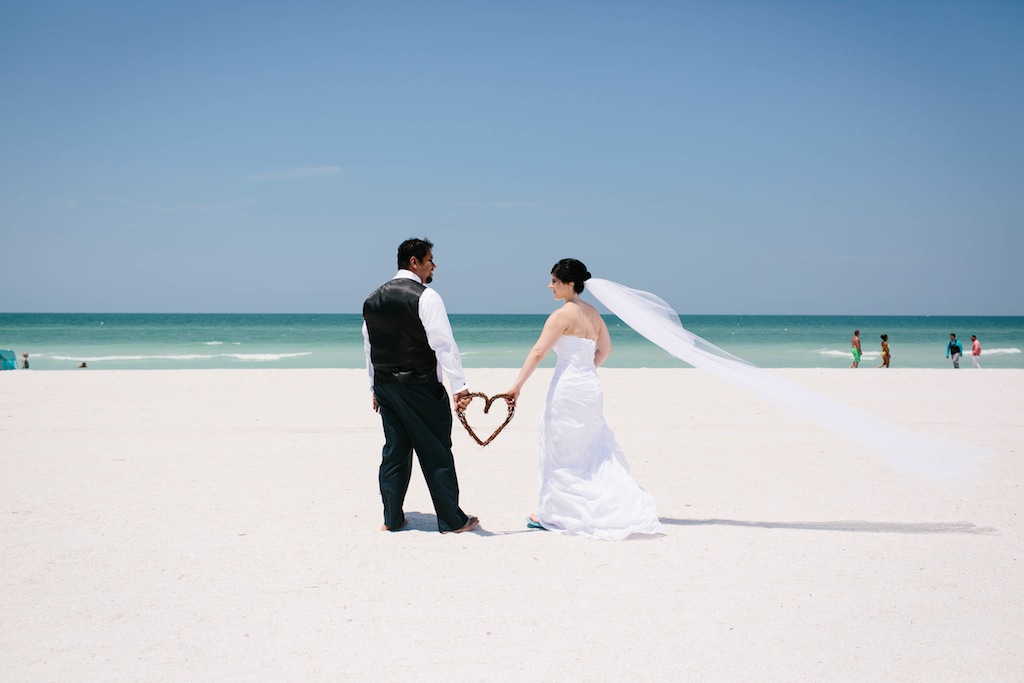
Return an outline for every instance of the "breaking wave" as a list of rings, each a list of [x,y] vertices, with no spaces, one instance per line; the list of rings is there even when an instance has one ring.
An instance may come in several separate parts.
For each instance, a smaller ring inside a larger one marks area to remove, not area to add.
[[[239,353],[217,354],[177,354],[155,355],[120,355],[92,356],[78,355],[74,356],[37,354],[38,357],[46,357],[60,361],[90,362],[119,361],[137,361],[142,362],[156,360],[192,361],[201,360],[212,360],[220,358],[229,358],[241,361],[260,362],[267,362],[312,355],[312,352],[297,352],[293,353]]]

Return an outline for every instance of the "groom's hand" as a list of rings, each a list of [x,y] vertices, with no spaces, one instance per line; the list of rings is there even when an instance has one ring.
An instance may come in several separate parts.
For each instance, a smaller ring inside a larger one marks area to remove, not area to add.
[[[456,409],[463,412],[470,403],[469,392],[467,389],[454,394],[453,398],[456,405]]]

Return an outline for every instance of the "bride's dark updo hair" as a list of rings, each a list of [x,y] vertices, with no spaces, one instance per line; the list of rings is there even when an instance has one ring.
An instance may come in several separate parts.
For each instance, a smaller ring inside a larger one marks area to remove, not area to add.
[[[550,273],[563,283],[573,282],[575,293],[582,293],[584,290],[584,282],[591,278],[591,274],[586,267],[581,261],[574,259],[562,259],[555,264]]]

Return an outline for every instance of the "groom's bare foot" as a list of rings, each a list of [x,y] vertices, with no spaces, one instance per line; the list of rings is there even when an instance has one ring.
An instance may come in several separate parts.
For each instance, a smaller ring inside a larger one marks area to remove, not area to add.
[[[381,531],[398,531],[408,526],[408,519],[406,518],[399,526],[392,528],[385,524],[381,526]]]
[[[465,524],[461,528],[453,530],[442,532],[443,533],[461,533],[471,531],[475,529],[479,526],[479,519],[474,516],[470,516]]]

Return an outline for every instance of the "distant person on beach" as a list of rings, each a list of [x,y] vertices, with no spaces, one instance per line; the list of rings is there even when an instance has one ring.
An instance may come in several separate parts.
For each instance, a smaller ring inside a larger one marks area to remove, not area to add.
[[[859,330],[855,330],[851,342],[851,350],[854,360],[850,367],[851,368],[858,368],[862,353],[861,341],[859,335]]]
[[[881,341],[881,347],[882,363],[879,367],[889,368],[890,364],[890,359],[891,357],[887,334],[880,335]]]
[[[80,369],[87,368],[87,366],[86,362],[83,361],[78,367]]]
[[[30,368],[29,359],[29,354],[27,353],[23,353],[22,360],[22,368],[24,369],[28,369]]]
[[[659,534],[663,528],[658,518],[653,497],[641,488],[630,475],[628,466],[603,415],[603,392],[596,370],[611,352],[611,342],[607,326],[595,307],[581,300],[584,284],[592,276],[581,261],[563,258],[553,266],[549,287],[562,305],[549,316],[508,394],[516,401],[523,386],[546,355],[553,349],[558,357],[542,416],[540,428],[540,487],[537,510],[527,521],[527,527],[604,540],[621,540],[633,534]]]
[[[972,363],[973,367],[980,369],[981,344],[975,335],[971,335],[972,347]]]
[[[950,333],[950,340],[947,345],[946,354],[947,358],[952,358],[952,363],[954,368],[959,368],[960,357],[962,354],[962,347],[960,342],[956,338],[955,333]]]
[[[451,432],[453,419],[442,377],[447,376],[457,405],[462,408],[469,404],[467,383],[444,303],[436,291],[427,287],[435,269],[431,242],[425,239],[408,239],[398,247],[398,273],[368,297],[363,306],[363,326],[364,348],[372,393],[372,408],[381,415],[385,439],[379,471],[379,484],[384,510],[383,531],[398,531],[408,524],[403,507],[412,472],[412,454],[415,449],[436,513],[439,532],[446,533],[471,531],[479,525],[479,518],[466,515],[459,506],[459,488],[452,449]]]

